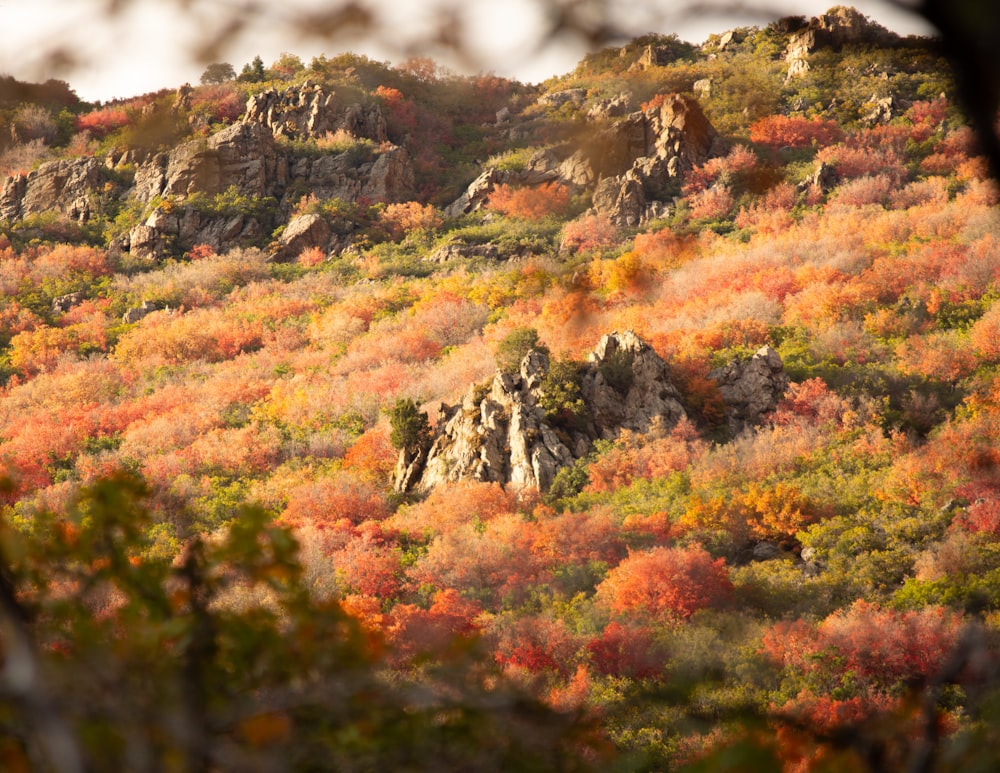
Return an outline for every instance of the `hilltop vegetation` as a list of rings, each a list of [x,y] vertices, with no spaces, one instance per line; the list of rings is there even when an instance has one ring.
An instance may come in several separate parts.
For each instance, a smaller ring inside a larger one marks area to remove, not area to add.
[[[1,605],[4,615],[0,758],[9,769],[76,769],[53,758],[63,752],[95,769],[518,769],[725,770],[731,759],[759,770],[985,769],[996,764],[1000,590],[1000,198],[931,40],[896,37],[844,11],[815,21],[791,20],[712,37],[702,48],[659,34],[589,56],[570,74],[536,85],[452,75],[423,60],[394,67],[353,55],[250,63],[235,80],[219,67],[208,84],[106,105],[83,105],[58,84],[5,89],[0,205],[0,456],[4,466]],[[494,377],[514,379],[525,358],[545,352],[546,373],[536,392],[549,429],[576,451],[544,490],[492,480],[450,479],[423,491],[399,485],[398,460],[433,441],[452,415],[485,422]],[[607,438],[591,431],[583,375],[628,395],[632,360],[585,360],[607,333],[630,330],[664,361],[684,416]],[[717,375],[765,347],[774,349],[789,384],[775,405],[743,427]],[[15,650],[38,680],[17,681]]]

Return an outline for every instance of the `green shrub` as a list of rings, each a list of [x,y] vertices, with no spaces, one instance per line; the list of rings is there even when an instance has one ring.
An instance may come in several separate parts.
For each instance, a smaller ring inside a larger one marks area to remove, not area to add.
[[[419,446],[430,436],[430,427],[427,414],[420,411],[412,399],[404,398],[398,400],[388,412],[391,427],[390,442],[396,449],[411,449]]]
[[[580,427],[586,420],[588,410],[581,391],[582,363],[569,359],[561,359],[551,363],[549,370],[542,382],[539,403],[545,412],[548,420],[559,426],[570,428]]]
[[[518,327],[513,330],[498,344],[496,356],[498,369],[506,373],[515,373],[519,371],[522,360],[530,351],[535,350],[548,354],[548,348],[539,342],[538,332],[535,328],[525,327]]]

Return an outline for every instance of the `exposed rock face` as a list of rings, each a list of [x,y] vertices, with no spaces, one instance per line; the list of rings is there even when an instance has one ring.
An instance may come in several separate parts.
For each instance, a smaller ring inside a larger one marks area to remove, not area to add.
[[[100,161],[91,157],[70,159],[62,159],[46,163],[26,175],[18,175],[7,179],[0,194],[0,219],[14,220],[55,210],[77,221],[84,222],[90,218],[95,197],[103,188],[105,182]]]
[[[538,100],[539,104],[558,108],[567,103],[574,105],[576,107],[581,107],[586,99],[586,90],[581,88],[575,88],[544,94]]]
[[[487,389],[472,387],[460,405],[445,409],[429,449],[410,449],[401,453],[394,483],[398,491],[429,489],[442,483],[465,478],[509,484],[517,490],[532,487],[547,491],[559,470],[587,454],[596,438],[612,439],[624,429],[645,432],[655,425],[670,428],[685,415],[665,362],[632,332],[605,336],[588,358],[581,380],[581,395],[589,410],[589,420],[573,428],[557,425],[543,410],[544,380],[549,368],[548,356],[534,350],[525,357],[517,374],[497,372]]]
[[[672,95],[657,108],[631,116],[619,125],[620,137],[619,152],[624,151],[630,168],[616,174],[605,167],[598,172],[607,176],[600,184],[594,198],[594,208],[600,214],[605,214],[618,225],[635,226],[652,216],[649,205],[659,197],[667,184],[721,151],[719,136],[693,98],[683,95]]]
[[[642,433],[647,432],[656,424],[664,428],[670,428],[686,415],[678,392],[671,381],[667,364],[648,344],[631,331],[604,336],[588,358],[588,367],[582,379],[582,395],[591,412],[598,437],[611,440],[624,429]]]
[[[491,243],[483,244],[467,244],[463,242],[453,242],[443,245],[425,258],[427,262],[443,263],[455,260],[475,258],[483,258],[489,260],[499,260],[499,252],[497,246]]]
[[[77,291],[54,298],[51,304],[51,309],[53,313],[66,312],[83,302],[86,294],[82,291]]]
[[[231,190],[250,199],[271,198],[287,214],[306,190],[319,199],[401,201],[413,198],[414,174],[408,151],[398,146],[381,147],[377,153],[373,145],[336,154],[296,156],[275,142],[275,136],[310,138],[341,129],[358,138],[385,141],[385,120],[377,106],[366,110],[357,105],[341,106],[319,87],[306,87],[280,93],[269,91],[249,99],[246,117],[205,140],[194,140],[146,160],[137,170],[133,195],[144,203],[161,196],[181,200],[182,205],[169,211],[159,210],[130,232],[127,242],[133,255],[150,258],[158,257],[170,244],[183,249],[202,243],[221,249],[228,244],[258,240],[276,225],[245,213],[211,217],[183,203],[192,194],[215,196]],[[328,246],[317,236],[314,222],[307,237],[286,229],[286,236],[298,241],[281,245],[284,251],[295,251],[304,246]]]
[[[328,246],[331,238],[331,228],[324,218],[316,214],[306,214],[294,218],[288,223],[279,240],[280,247],[276,258],[281,259],[291,259],[300,254],[303,250],[314,247],[318,247],[325,250]]]
[[[286,185],[288,176],[287,162],[277,151],[272,137],[260,126],[238,122],[203,141],[195,140],[180,145],[167,154],[158,154],[137,169],[134,195],[141,201],[150,201],[156,196],[173,196],[184,197],[197,192],[213,196],[234,187],[243,196],[266,196],[277,187]]]
[[[776,351],[768,346],[764,346],[748,359],[737,359],[710,373],[710,377],[716,381],[728,409],[728,426],[734,437],[749,427],[761,424],[769,414],[775,410],[790,381],[784,370],[782,360]]]
[[[356,103],[343,104],[337,98],[335,93],[324,89],[319,85],[307,82],[301,86],[279,91],[272,89],[251,96],[247,103],[244,123],[264,126],[273,137],[285,137],[293,139],[317,139],[329,134],[341,132],[358,139],[370,139],[379,144],[388,140],[386,119],[380,105],[376,103],[364,106]]]
[[[887,46],[899,40],[899,36],[867,18],[853,8],[838,6],[831,9],[826,13],[811,19],[805,27],[792,33],[783,58],[790,64],[787,75],[789,79],[803,75],[809,71],[808,59],[811,54],[820,49],[827,48],[838,50],[845,45],[865,44],[875,46]]]
[[[885,124],[895,118],[899,111],[901,106],[892,95],[881,98],[873,95],[872,100],[872,105],[869,111],[863,116],[862,120],[869,124]]]
[[[486,203],[491,193],[495,190],[496,186],[506,181],[507,175],[499,170],[492,168],[486,170],[469,185],[464,193],[445,210],[445,214],[449,217],[456,217],[482,208]]]
[[[643,112],[633,112],[616,120],[610,127],[594,132],[583,145],[574,150],[568,146],[540,151],[531,158],[523,172],[513,174],[492,170],[484,171],[446,211],[447,216],[456,216],[481,208],[496,185],[506,182],[523,185],[536,185],[557,180],[577,190],[595,187],[594,209],[620,225],[634,226],[663,213],[658,201],[669,183],[722,150],[720,137],[705,116],[696,100],[686,95],[674,94],[660,105]],[[618,110],[627,102],[610,100],[608,110]],[[564,91],[542,98],[551,101]],[[566,95],[564,102],[576,101]]]
[[[652,44],[645,46],[639,58],[629,68],[629,72],[644,71],[657,66],[664,66],[671,63],[674,59],[671,49],[666,46],[659,46]]]
[[[145,259],[156,259],[162,257],[170,244],[183,249],[189,249],[197,244],[204,244],[218,250],[242,243],[247,244],[259,240],[266,231],[266,227],[255,217],[238,213],[232,215],[217,217],[202,213],[191,207],[180,207],[168,209],[160,208],[154,211],[144,223],[135,227],[129,232],[126,246],[134,257]]]
[[[839,181],[839,177],[834,167],[824,162],[820,162],[817,166],[812,176],[798,186],[800,191],[806,191],[812,184],[818,187],[825,193],[830,191]]]
[[[146,300],[137,307],[132,307],[126,310],[122,317],[122,322],[128,324],[136,323],[158,309],[157,305],[150,301]]]
[[[289,174],[296,190],[305,189],[320,199],[339,198],[344,201],[355,201],[363,197],[373,201],[397,202],[411,198],[414,186],[414,176],[409,154],[404,148],[395,146],[373,158],[360,160],[350,153],[298,158],[291,167]],[[285,200],[286,205],[294,205],[293,196]]]
[[[617,95],[613,98],[597,100],[588,111],[588,118],[592,120],[606,120],[622,117],[630,113],[634,110],[634,100],[631,93],[626,92]]]

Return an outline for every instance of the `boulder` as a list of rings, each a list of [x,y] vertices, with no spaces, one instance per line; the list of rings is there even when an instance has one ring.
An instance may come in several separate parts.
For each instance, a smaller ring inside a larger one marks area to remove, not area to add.
[[[463,194],[445,209],[445,216],[450,217],[457,217],[477,210],[483,207],[496,186],[507,181],[508,174],[495,168],[491,168],[486,170],[469,185]]]
[[[51,304],[51,309],[53,313],[64,313],[83,302],[86,294],[82,291],[76,291],[71,293],[65,294],[54,298]]]
[[[882,98],[872,97],[871,102],[871,106],[861,120],[871,125],[880,124],[885,124],[892,120],[897,114],[900,106],[892,95]]]
[[[734,359],[725,366],[708,374],[717,384],[727,408],[729,430],[735,436],[749,428],[761,424],[776,408],[790,381],[784,370],[780,355],[769,346],[763,346],[751,358]]]
[[[833,189],[839,181],[839,176],[833,166],[820,161],[811,177],[799,184],[798,188],[800,192],[804,192],[811,186],[817,186],[825,193]]]
[[[274,258],[281,260],[293,259],[306,249],[316,247],[326,250],[331,238],[331,228],[325,219],[317,214],[304,214],[291,219],[279,238],[279,247]]]
[[[158,309],[157,305],[151,301],[145,300],[137,307],[132,307],[126,310],[122,317],[122,322],[126,324],[132,324],[138,322],[149,314]]]
[[[442,263],[457,260],[476,258],[481,258],[489,260],[499,260],[499,250],[493,243],[481,244],[467,244],[463,242],[452,242],[439,247],[424,259],[429,262]]]

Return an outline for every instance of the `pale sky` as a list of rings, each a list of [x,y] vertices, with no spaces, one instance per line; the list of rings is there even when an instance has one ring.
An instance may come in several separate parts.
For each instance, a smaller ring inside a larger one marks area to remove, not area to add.
[[[189,82],[196,85],[206,63],[193,55],[206,30],[220,30],[220,20],[244,5],[244,0],[0,0],[0,73],[38,82],[53,77],[66,80],[81,98],[89,101],[128,97]],[[335,55],[348,50],[396,63],[413,54],[426,55],[460,72],[487,71],[533,83],[571,71],[588,49],[582,41],[569,38],[539,47],[543,19],[540,0],[460,0],[459,7],[476,55],[475,62],[449,61],[442,51],[427,43],[437,13],[455,0],[357,0],[376,14],[381,41],[359,36],[332,39],[296,36],[288,21],[295,11],[321,6],[324,0],[271,0],[268,15],[243,16],[247,28],[226,38],[225,48],[210,60],[231,62],[237,72],[257,54],[269,65],[284,51],[299,55],[306,64],[317,54]],[[717,3],[719,12],[711,13],[712,0],[604,0],[616,24],[636,36],[647,32],[674,33],[693,44],[737,26],[762,25],[775,18],[794,14],[814,16],[839,3],[835,0],[749,0]],[[900,34],[931,34],[918,18],[883,0],[857,0],[853,4],[858,10]],[[77,61],[72,67],[53,66],[52,54],[59,46]],[[112,16],[103,12],[108,8],[118,8]],[[731,9],[743,7],[747,12],[737,14]]]

